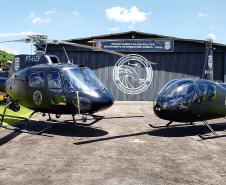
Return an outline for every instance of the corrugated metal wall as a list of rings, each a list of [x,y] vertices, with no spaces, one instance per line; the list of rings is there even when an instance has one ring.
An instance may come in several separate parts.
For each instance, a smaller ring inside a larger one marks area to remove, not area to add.
[[[179,78],[199,78],[202,71],[204,56],[205,45],[198,43],[187,42],[175,42],[174,52],[145,52],[135,53],[144,57],[148,60],[157,63],[156,65],[152,65],[153,73],[153,80],[148,89],[143,92],[139,94],[128,94],[123,92],[118,88],[114,82],[113,77],[113,72],[116,62],[122,57],[106,53],[76,48],[77,47],[65,46],[68,53],[69,58],[75,64],[84,64],[93,70],[93,71],[107,87],[113,94],[116,100],[137,101],[146,101],[153,100],[154,97],[159,88],[168,81],[172,79]],[[224,61],[225,51],[218,50],[218,52],[214,52],[214,80],[219,82],[223,82],[224,76]],[[61,60],[61,62],[66,62],[67,60],[65,53],[56,46],[48,46],[47,53],[57,55]],[[143,69],[139,69],[139,73],[145,73],[146,70],[143,66]],[[130,52],[125,54],[131,54]],[[138,83],[134,81],[133,83]]]

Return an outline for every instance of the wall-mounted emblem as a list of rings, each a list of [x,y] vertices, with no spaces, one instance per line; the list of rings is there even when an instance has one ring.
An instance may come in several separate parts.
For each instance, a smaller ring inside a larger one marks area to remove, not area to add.
[[[42,93],[40,91],[36,90],[33,94],[33,100],[36,105],[40,105],[42,102]]]
[[[98,42],[97,44],[97,48],[100,48],[101,50],[102,46],[101,42]]]
[[[165,49],[168,50],[171,48],[171,42],[170,41],[166,41],[165,44]]]
[[[130,54],[130,56],[133,56],[137,58],[137,60],[124,57],[120,58],[116,63],[113,70],[113,79],[116,86],[123,92],[127,94],[139,94],[147,90],[150,85],[152,81],[153,75],[153,71],[151,65],[147,60],[147,59],[140,55],[134,54]]]
[[[14,67],[15,71],[18,71],[20,67],[20,58],[19,57],[15,57],[14,62]]]

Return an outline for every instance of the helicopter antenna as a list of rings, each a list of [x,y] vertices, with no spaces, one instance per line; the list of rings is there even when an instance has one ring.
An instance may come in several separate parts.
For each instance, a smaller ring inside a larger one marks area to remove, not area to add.
[[[63,45],[63,49],[67,58],[69,64],[71,64],[70,60],[64,47]]]
[[[33,45],[31,43],[31,55],[33,50]]]
[[[45,53],[46,55],[47,48],[47,44],[46,42]]]

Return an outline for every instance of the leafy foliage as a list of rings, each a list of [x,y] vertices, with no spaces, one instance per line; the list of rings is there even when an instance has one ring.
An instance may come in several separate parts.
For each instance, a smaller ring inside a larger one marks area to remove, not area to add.
[[[14,57],[14,55],[12,54],[6,53],[8,52],[2,51],[0,49],[0,66],[2,66],[4,68],[6,62],[8,61],[12,61]]]

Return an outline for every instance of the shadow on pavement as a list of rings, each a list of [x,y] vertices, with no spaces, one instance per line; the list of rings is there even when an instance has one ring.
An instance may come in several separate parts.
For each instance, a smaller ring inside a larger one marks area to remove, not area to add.
[[[172,127],[167,128],[155,129],[149,132],[149,135],[163,137],[182,137],[193,136],[201,134],[212,134],[210,130],[204,125],[190,125],[190,126]],[[226,129],[226,124],[222,123],[213,123],[215,124],[211,124],[211,126],[216,132],[218,131],[222,131]]]
[[[0,138],[0,146],[1,146],[7,143],[21,134],[21,132],[15,131],[7,135],[2,138]]]
[[[148,135],[152,136],[163,137],[180,137],[197,136],[197,138],[199,134],[207,134],[207,133],[211,135],[212,134],[204,125],[201,125],[197,126],[192,126],[174,127],[157,129],[145,132],[135,133],[131,134],[114,136],[101,138],[85,141],[73,143],[76,145],[80,145],[93,143],[98,142],[111,140],[125,138],[131,137],[148,134]],[[224,131],[222,130],[226,129],[226,124],[219,123],[217,124],[213,124],[211,125],[217,133],[218,130],[219,131]]]

